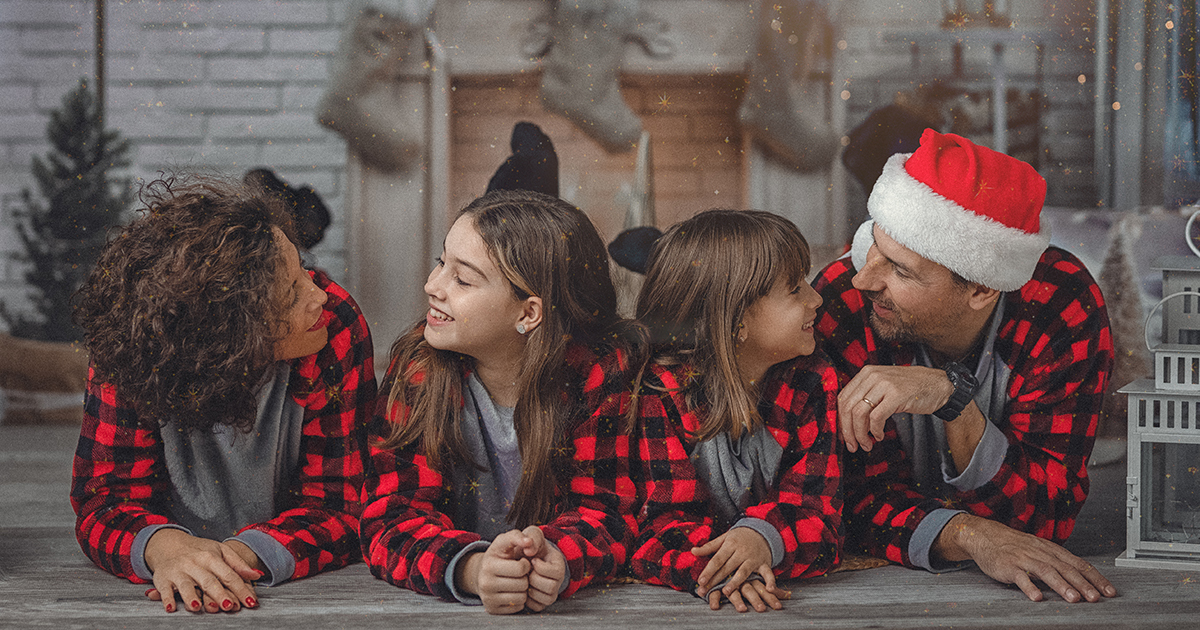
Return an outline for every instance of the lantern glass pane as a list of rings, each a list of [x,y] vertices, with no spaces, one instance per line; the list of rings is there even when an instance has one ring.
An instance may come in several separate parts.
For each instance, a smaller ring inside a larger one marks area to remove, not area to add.
[[[1200,544],[1200,444],[1143,442],[1141,481],[1143,496],[1141,535],[1142,541]]]

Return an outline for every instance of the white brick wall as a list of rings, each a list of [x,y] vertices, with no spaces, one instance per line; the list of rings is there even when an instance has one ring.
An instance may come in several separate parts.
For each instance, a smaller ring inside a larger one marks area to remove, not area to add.
[[[147,178],[167,169],[207,169],[239,176],[251,167],[270,166],[293,184],[309,183],[321,193],[334,215],[334,224],[317,252],[321,264],[339,278],[345,278],[344,247],[345,143],[315,122],[315,107],[324,89],[339,40],[343,7],[352,0],[110,0],[107,4],[107,105],[110,123],[133,142],[131,175]],[[0,0],[0,296],[11,301],[24,293],[8,254],[18,246],[8,211],[22,187],[30,187],[29,159],[48,150],[43,135],[48,111],[59,106],[62,96],[93,69],[92,0]],[[1082,203],[1091,185],[1092,57],[1087,43],[1090,0],[1008,0],[1018,24],[1057,25],[1071,35],[1047,48],[1044,61],[1046,91],[1052,108],[1045,119],[1045,173],[1050,181],[1051,199],[1060,203]],[[932,28],[940,17],[941,0],[847,0],[836,4],[845,48],[838,56],[851,84],[834,87],[834,94],[848,88],[846,128],[854,127],[869,111],[890,101],[895,91],[925,77],[911,76],[908,45],[884,42],[880,31]],[[1033,48],[1016,45],[1007,58],[1016,79],[1028,78],[1035,68]],[[945,73],[949,66],[948,46],[928,47],[922,73]],[[970,51],[966,56],[967,65],[986,66],[988,51]],[[443,10],[472,10],[466,1],[442,2]]]
[[[316,252],[320,264],[338,278],[345,278],[343,205],[346,145],[340,138],[315,122],[315,113],[340,36],[341,0],[195,0],[185,3],[154,0],[107,1],[107,123],[133,142],[131,176],[153,179],[160,170],[207,170],[238,177],[255,166],[271,167],[292,184],[310,184],[321,194],[334,216],[334,223]],[[10,211],[21,189],[35,187],[28,169],[31,156],[46,154],[45,129],[49,114],[82,76],[92,77],[94,65],[93,3],[89,0],[0,0],[0,298],[20,303],[25,292],[18,268],[7,254],[19,249]]]

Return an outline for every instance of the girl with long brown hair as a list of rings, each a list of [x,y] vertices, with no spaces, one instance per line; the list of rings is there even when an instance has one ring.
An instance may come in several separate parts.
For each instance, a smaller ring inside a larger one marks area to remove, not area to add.
[[[775,580],[821,575],[837,564],[841,522],[840,468],[836,451],[836,374],[816,349],[813,326],[821,299],[804,279],[810,267],[808,244],[792,222],[767,212],[711,209],[668,229],[654,250],[636,308],[638,320],[649,329],[653,358],[642,375],[637,412],[640,429],[640,531],[630,556],[634,577],[697,594],[715,610],[726,597],[739,611],[777,609],[788,595]]]
[[[395,342],[376,412],[361,535],[364,556],[375,575],[397,585],[450,600],[483,604],[490,613],[537,611],[623,565],[631,532],[633,489],[628,472],[629,435],[617,421],[629,403],[627,333],[636,329],[618,317],[603,243],[586,214],[558,198],[527,191],[495,191],[472,202],[459,215],[444,240],[443,251],[425,286],[430,308],[424,318]]]
[[[376,392],[371,339],[365,319],[350,295],[323,273],[302,268],[287,208],[274,196],[256,188],[208,176],[153,181],[142,189],[143,213],[107,244],[81,293],[76,318],[84,330],[91,360],[80,439],[74,460],[71,501],[77,515],[76,534],[83,551],[101,568],[136,583],[153,583],[145,594],[173,613],[179,596],[188,612],[230,612],[257,605],[254,583],[277,584],[346,565],[359,557],[357,531],[369,409]]]

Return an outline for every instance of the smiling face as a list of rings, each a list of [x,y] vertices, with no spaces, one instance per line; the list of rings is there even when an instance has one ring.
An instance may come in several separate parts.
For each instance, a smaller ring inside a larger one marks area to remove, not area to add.
[[[959,336],[963,321],[974,321],[968,302],[970,290],[956,282],[947,268],[924,258],[895,241],[878,226],[873,225],[874,243],[868,251],[865,265],[852,279],[853,286],[862,291],[871,304],[870,320],[872,327],[882,338],[892,341],[925,343],[936,349],[949,339]]]
[[[464,214],[453,224],[444,241],[443,252],[424,287],[430,306],[426,319],[425,338],[433,348],[466,354],[483,363],[511,362],[518,359],[525,340],[516,329],[524,314],[526,300],[518,299],[510,283],[491,256],[471,217]]]
[[[314,354],[322,349],[328,342],[327,326],[333,315],[322,307],[328,299],[327,294],[315,285],[309,272],[302,267],[297,249],[279,228],[272,228],[281,257],[280,270],[276,283],[276,294],[284,305],[282,331],[285,336],[277,341],[275,347],[275,360],[289,360]]]
[[[788,282],[786,278],[778,278],[768,294],[756,300],[746,309],[738,335],[737,362],[744,378],[753,381],[760,379],[770,366],[803,355],[809,355],[815,350],[816,344],[813,327],[817,310],[823,302],[821,296],[801,277],[796,284]]]

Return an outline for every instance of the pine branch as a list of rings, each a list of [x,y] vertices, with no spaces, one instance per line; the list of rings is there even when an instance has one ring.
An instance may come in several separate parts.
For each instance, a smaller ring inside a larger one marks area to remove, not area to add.
[[[0,315],[15,336],[57,341],[77,340],[81,333],[71,321],[73,295],[86,279],[103,244],[108,228],[119,225],[133,197],[129,178],[111,178],[108,171],[129,166],[129,142],[121,138],[118,132],[104,129],[95,98],[84,79],[78,86],[64,97],[61,109],[52,112],[46,130],[52,149],[43,157],[35,156],[31,161],[31,172],[43,204],[36,200],[27,188],[22,195],[23,208],[14,211],[18,233],[25,251],[15,257],[28,265],[24,277],[28,284],[32,314],[18,312],[0,300]]]

